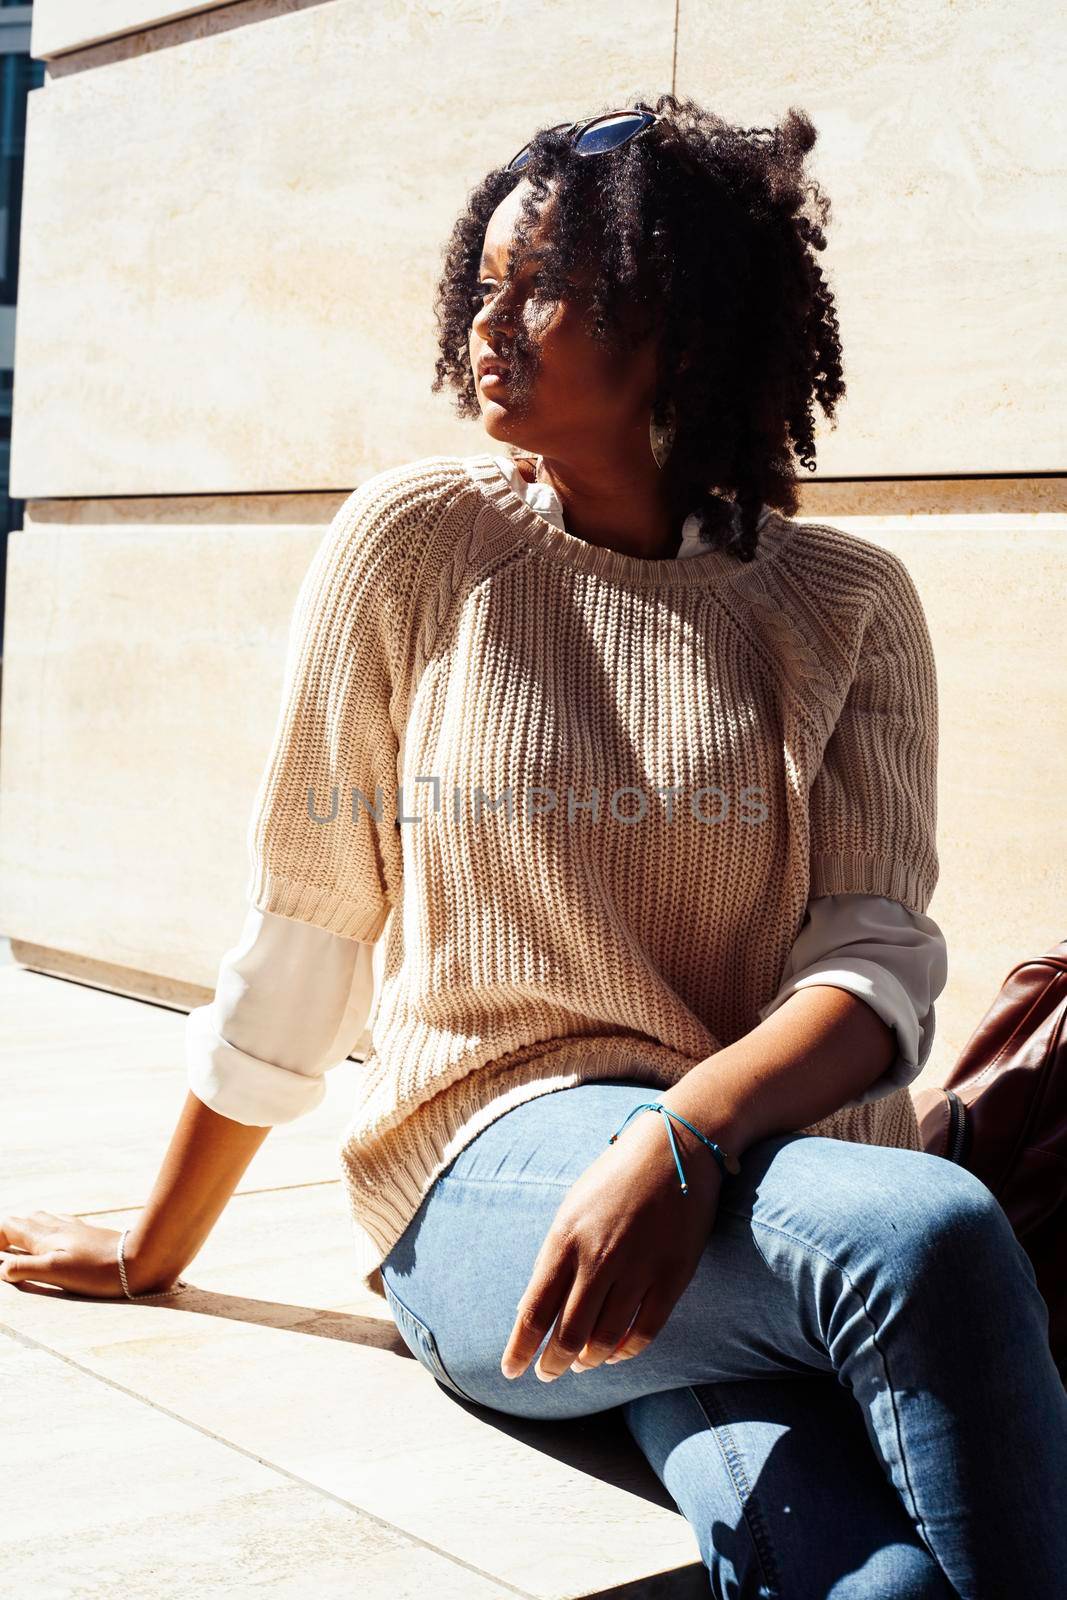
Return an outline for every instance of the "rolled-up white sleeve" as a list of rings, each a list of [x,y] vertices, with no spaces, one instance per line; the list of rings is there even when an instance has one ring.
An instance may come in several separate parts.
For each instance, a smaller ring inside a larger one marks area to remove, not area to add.
[[[947,982],[947,947],[941,930],[932,919],[886,897],[851,893],[816,896],[809,903],[806,920],[789,956],[779,991],[758,1013],[761,1022],[800,989],[820,983],[840,987],[862,998],[896,1032],[897,1056],[877,1080],[854,1099],[854,1104],[875,1100],[915,1081],[930,1055],[936,1028],[935,1002]]]
[[[325,1095],[324,1073],[347,1058],[365,1029],[374,998],[373,943],[352,939],[304,922],[249,906],[239,942],[222,956],[214,1000],[189,1012],[185,1033],[188,1085],[201,1101],[224,1116],[246,1125],[266,1127],[295,1120],[317,1107]]]

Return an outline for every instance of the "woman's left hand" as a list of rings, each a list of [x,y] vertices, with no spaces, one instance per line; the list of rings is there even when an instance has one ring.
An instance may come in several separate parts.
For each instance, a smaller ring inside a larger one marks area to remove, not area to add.
[[[715,1221],[722,1176],[712,1152],[671,1119],[689,1191],[683,1194],[662,1112],[645,1111],[586,1169],[564,1197],[537,1257],[500,1364],[505,1377],[521,1376],[555,1320],[555,1329],[534,1370],[541,1379],[556,1378],[580,1359],[579,1371],[637,1354],[651,1343],[691,1279]]]

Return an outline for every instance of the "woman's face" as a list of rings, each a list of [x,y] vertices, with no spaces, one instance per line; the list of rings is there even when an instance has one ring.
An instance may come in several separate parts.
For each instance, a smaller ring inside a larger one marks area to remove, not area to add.
[[[647,449],[649,409],[654,389],[656,344],[652,334],[631,350],[615,355],[589,333],[583,290],[587,273],[573,273],[565,299],[548,301],[538,295],[536,253],[550,237],[555,200],[551,193],[534,228],[528,255],[518,259],[514,281],[504,284],[513,232],[530,182],[522,179],[492,214],[486,229],[469,342],[470,357],[484,426],[490,437],[548,458],[574,462],[608,460],[633,446]],[[477,375],[481,355],[500,357],[511,365],[504,381],[487,383]]]

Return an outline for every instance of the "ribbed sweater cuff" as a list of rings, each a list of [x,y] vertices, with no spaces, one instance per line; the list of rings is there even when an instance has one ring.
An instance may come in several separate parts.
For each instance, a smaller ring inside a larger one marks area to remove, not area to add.
[[[258,909],[315,925],[335,934],[366,942],[374,942],[380,936],[392,908],[389,904],[381,905],[353,901],[340,894],[271,873],[268,868],[262,867],[250,877],[246,892],[250,903]]]
[[[846,893],[869,894],[886,897],[904,904],[906,908],[923,915],[932,897],[933,887],[923,873],[900,858],[871,855],[848,851],[814,853],[811,860],[810,897]]]

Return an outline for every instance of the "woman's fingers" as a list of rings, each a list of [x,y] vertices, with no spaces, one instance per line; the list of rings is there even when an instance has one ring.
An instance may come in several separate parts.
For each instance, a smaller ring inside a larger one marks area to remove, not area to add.
[[[0,1281],[15,1282],[27,1276],[26,1263],[31,1261],[40,1271],[48,1252],[45,1247],[46,1232],[51,1232],[52,1218],[47,1223],[43,1213],[36,1212],[29,1216],[10,1214],[0,1217]]]
[[[571,1366],[579,1352],[587,1343],[597,1322],[610,1286],[601,1274],[593,1276],[579,1272],[573,1283],[550,1339],[539,1359],[535,1371],[541,1380],[550,1381],[559,1376]]]
[[[574,1268],[570,1252],[542,1249],[528,1287],[517,1308],[516,1320],[501,1360],[501,1370],[506,1379],[521,1377],[549,1331],[553,1330],[534,1370],[543,1381],[551,1381],[569,1369],[580,1371],[640,1354],[666,1321],[681,1289],[664,1282],[635,1287],[633,1277],[609,1281],[602,1266],[597,1275]]]
[[[77,1217],[38,1210],[28,1215],[8,1214],[0,1217],[0,1283],[18,1284],[33,1280],[75,1293],[111,1298],[121,1293],[117,1261],[117,1233],[113,1229],[102,1228]]]
[[[30,1237],[30,1219],[20,1215],[8,1214],[0,1217],[0,1250],[9,1250],[13,1247],[24,1249],[32,1248]]]
[[[617,1280],[611,1287],[604,1301],[594,1328],[573,1365],[574,1371],[585,1371],[624,1357],[615,1355],[623,1344],[638,1311],[645,1291],[635,1289],[633,1281]]]
[[[658,1335],[667,1321],[684,1288],[684,1284],[661,1282],[648,1287],[631,1326],[620,1346],[618,1354],[623,1359],[640,1354]]]
[[[52,1214],[39,1210],[29,1215],[7,1214],[0,1218],[0,1281],[11,1283],[47,1279],[58,1282],[54,1275],[59,1254],[48,1243],[61,1219]]]
[[[13,1254],[0,1251],[0,1281],[16,1283],[26,1280],[46,1280],[58,1283],[55,1273],[57,1264],[53,1254],[35,1255],[31,1253]]]
[[[0,1216],[0,1250],[15,1247],[22,1249],[33,1249],[35,1240],[79,1222],[76,1218],[39,1209],[27,1215],[8,1213]]]
[[[556,1246],[551,1232],[546,1238],[535,1264],[529,1284],[516,1309],[516,1319],[501,1359],[501,1371],[506,1378],[517,1378],[524,1372],[552,1325],[564,1301],[573,1278],[573,1267],[566,1253]]]
[[[15,1283],[34,1278],[40,1278],[54,1269],[53,1251],[41,1249],[42,1241],[56,1220],[52,1215],[38,1211],[28,1216],[8,1214],[0,1218],[0,1281]]]
[[[567,1370],[580,1372],[637,1355],[648,1346],[666,1321],[677,1297],[662,1286],[648,1285],[639,1291],[624,1279],[607,1286],[602,1278],[580,1275],[564,1287],[557,1278],[549,1280],[540,1292],[534,1282],[520,1306],[518,1320],[500,1366],[506,1377],[519,1377],[555,1322],[554,1329],[537,1362],[535,1373],[544,1381],[551,1381]],[[560,1296],[564,1301],[557,1314]]]

